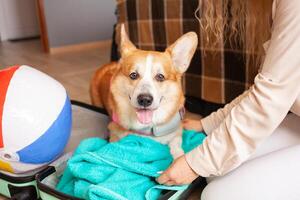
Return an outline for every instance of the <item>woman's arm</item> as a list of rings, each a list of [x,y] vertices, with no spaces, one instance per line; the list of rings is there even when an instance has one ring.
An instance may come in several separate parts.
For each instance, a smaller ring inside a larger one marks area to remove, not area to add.
[[[255,151],[258,145],[272,133],[284,118],[300,93],[300,0],[279,0],[277,4],[275,17],[273,23],[272,37],[270,43],[262,69],[262,72],[256,76],[254,85],[249,92],[229,113],[219,127],[214,130],[207,138],[202,145],[196,148],[185,156],[187,161],[191,168],[201,176],[207,177],[217,175],[222,175],[232,170],[248,159],[251,154]]]
[[[208,116],[202,119],[201,120],[201,124],[204,132],[208,135],[221,124],[221,122],[225,119],[228,114],[232,109],[234,107],[248,94],[249,90],[246,90],[246,91],[237,97],[232,101],[224,106],[224,108],[221,108],[217,110],[218,111],[212,113]]]
[[[221,124],[221,123],[234,106],[238,104],[249,91],[247,90],[242,94],[234,99],[234,100],[227,104],[222,108],[218,109],[217,111],[212,113],[208,116],[200,120],[191,119],[187,119],[183,120],[183,127],[188,130],[194,130],[200,132],[204,131],[207,135],[208,135]]]

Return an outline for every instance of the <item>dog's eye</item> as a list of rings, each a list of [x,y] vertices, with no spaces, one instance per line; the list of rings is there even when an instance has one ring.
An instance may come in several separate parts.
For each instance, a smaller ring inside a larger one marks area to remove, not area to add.
[[[157,74],[155,77],[156,80],[160,82],[164,81],[165,79],[164,75],[162,74]]]
[[[129,75],[130,79],[134,80],[138,79],[139,75],[138,73],[134,72],[133,72]]]

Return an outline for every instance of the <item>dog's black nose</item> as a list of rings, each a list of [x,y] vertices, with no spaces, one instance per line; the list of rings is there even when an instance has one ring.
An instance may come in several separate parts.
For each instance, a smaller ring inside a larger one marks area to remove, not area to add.
[[[152,104],[153,100],[153,97],[149,94],[140,94],[139,96],[138,94],[137,100],[139,105],[144,107],[148,107]]]

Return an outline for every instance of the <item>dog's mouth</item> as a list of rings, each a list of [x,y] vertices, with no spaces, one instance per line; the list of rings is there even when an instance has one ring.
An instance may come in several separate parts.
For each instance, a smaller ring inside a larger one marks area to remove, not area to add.
[[[152,123],[152,119],[154,110],[146,109],[137,109],[136,112],[138,121],[142,124],[148,124]]]

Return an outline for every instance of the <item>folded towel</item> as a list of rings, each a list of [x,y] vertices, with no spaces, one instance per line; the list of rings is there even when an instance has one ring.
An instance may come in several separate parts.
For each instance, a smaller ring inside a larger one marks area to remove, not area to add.
[[[173,160],[168,146],[155,141],[149,138],[133,135],[128,135],[119,141],[113,143],[109,143],[105,140],[98,138],[92,138],[82,141],[74,153],[73,157],[69,160],[64,173],[57,187],[60,191],[79,198],[95,200],[98,199],[118,199],[116,200],[129,199],[156,199],[161,195],[161,191],[165,189],[174,190],[184,190],[188,186],[167,186],[159,185],[154,179],[160,175],[158,172],[163,171],[171,164]],[[186,153],[203,142],[205,136],[203,133],[197,133],[193,131],[183,131],[183,140],[182,147]]]

